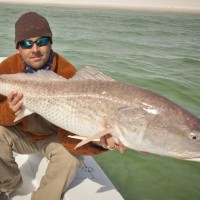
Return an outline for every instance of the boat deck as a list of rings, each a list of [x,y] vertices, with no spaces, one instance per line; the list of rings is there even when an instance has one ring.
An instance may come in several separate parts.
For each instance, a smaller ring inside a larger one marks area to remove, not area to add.
[[[64,196],[63,200],[78,200],[81,196],[81,200],[87,200],[91,199],[96,200],[112,200],[110,199],[119,200],[123,200],[123,198],[108,178],[100,167],[96,162],[91,156],[84,156],[84,162],[82,166],[79,170],[76,177],[67,190]],[[18,163],[23,179],[24,184],[13,194],[13,200],[29,200],[31,196],[32,191],[36,190],[39,185],[41,178],[44,174],[49,161],[45,158],[43,158],[41,154],[26,155],[22,155],[16,154],[15,157],[17,163]]]

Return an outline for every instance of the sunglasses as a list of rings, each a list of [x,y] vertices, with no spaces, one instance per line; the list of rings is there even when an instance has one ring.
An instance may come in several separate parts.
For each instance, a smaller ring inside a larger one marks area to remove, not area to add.
[[[21,48],[25,49],[29,49],[33,47],[34,43],[39,47],[41,47],[47,45],[49,43],[50,39],[49,37],[43,37],[41,38],[40,38],[37,40],[36,41],[26,40],[19,42],[19,44],[21,47]]]

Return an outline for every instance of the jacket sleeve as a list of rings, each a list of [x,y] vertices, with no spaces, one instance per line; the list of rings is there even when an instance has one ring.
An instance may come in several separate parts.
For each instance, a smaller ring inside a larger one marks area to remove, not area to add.
[[[6,126],[10,126],[16,124],[13,122],[16,116],[15,115],[9,107],[8,103],[7,102],[7,97],[4,96],[0,94],[0,124]],[[0,74],[6,74],[17,73],[15,72],[19,69],[13,68],[15,62],[17,66],[17,60],[18,62],[17,56],[18,58],[17,53],[10,58],[5,59],[5,60],[0,63]]]
[[[0,125],[9,126],[11,126],[15,124],[14,121],[14,120],[16,117],[15,115],[9,107],[7,101],[6,97],[5,97],[1,95],[0,96]]]

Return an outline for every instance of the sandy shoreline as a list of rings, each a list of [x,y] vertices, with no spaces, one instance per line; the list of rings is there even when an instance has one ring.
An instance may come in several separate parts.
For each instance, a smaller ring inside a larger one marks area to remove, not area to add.
[[[24,4],[34,4],[55,5],[69,6],[92,7],[102,7],[113,8],[130,9],[157,10],[176,11],[191,12],[195,12],[200,13],[200,0],[33,0],[0,0],[0,3]]]

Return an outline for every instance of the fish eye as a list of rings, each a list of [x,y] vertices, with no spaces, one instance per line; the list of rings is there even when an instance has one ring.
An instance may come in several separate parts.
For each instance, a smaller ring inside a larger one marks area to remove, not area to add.
[[[195,140],[199,139],[200,141],[200,132],[198,131],[192,131],[189,135],[189,139]]]
[[[192,136],[192,139],[196,139],[196,136]]]

